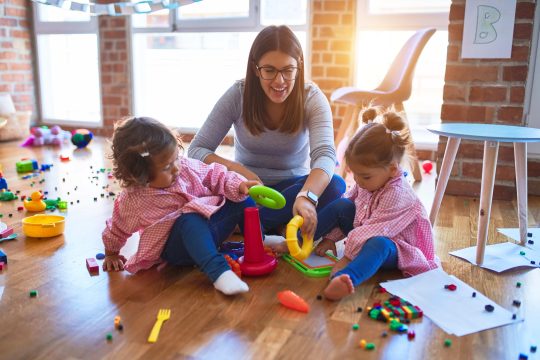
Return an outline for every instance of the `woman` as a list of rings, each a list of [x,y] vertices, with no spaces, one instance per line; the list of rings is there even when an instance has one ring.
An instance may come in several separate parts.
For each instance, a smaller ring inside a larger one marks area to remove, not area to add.
[[[261,209],[260,216],[264,231],[275,230],[288,223],[293,215],[300,215],[305,219],[302,228],[303,235],[313,236],[317,223],[317,212],[327,204],[340,197],[345,192],[345,183],[342,178],[334,174],[336,159],[333,137],[332,115],[328,101],[317,85],[304,83],[304,64],[301,46],[293,32],[287,26],[269,26],[259,33],[253,43],[250,51],[245,79],[235,82],[219,100],[203,125],[194,138],[187,155],[208,163],[218,162],[243,175],[249,180],[256,180],[281,192],[287,200],[287,205],[281,210]],[[215,151],[232,126],[235,131],[235,162],[216,155]]]

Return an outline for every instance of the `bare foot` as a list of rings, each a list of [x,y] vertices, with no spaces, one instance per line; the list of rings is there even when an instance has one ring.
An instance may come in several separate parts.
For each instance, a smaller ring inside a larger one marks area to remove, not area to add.
[[[354,293],[354,287],[350,278],[348,274],[342,274],[332,279],[323,292],[326,298],[330,300],[335,300],[333,301],[339,300],[348,295]]]

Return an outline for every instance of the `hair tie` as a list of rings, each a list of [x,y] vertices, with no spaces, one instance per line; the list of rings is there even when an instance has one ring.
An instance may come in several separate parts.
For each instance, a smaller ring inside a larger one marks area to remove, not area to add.
[[[140,156],[144,158],[145,157],[149,156],[150,155],[148,151],[144,152],[143,152],[139,154]]]

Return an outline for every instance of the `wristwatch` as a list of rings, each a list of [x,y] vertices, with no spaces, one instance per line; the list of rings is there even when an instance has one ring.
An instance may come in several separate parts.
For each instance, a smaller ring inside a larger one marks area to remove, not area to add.
[[[304,197],[306,198],[317,207],[319,197],[314,193],[308,190],[306,191],[302,191],[297,194],[296,198],[300,197]]]

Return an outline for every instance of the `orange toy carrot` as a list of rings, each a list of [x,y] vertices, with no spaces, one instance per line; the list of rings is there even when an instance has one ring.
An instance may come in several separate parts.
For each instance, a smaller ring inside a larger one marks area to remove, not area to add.
[[[293,310],[306,313],[309,312],[309,306],[305,300],[292,291],[288,290],[278,292],[278,299],[282,305]]]

